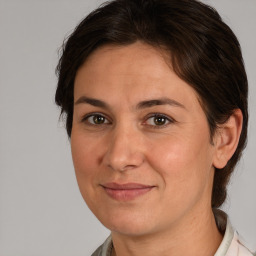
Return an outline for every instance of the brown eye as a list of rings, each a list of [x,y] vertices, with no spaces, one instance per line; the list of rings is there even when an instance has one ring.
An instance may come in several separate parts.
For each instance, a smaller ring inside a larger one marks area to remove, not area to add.
[[[109,121],[102,115],[98,114],[94,114],[92,115],[91,115],[85,118],[85,121],[93,125],[109,124]]]
[[[105,121],[105,117],[99,115],[95,115],[94,117],[93,115],[93,122],[96,124],[103,124]]]
[[[144,123],[146,125],[153,128],[163,128],[170,124],[174,123],[176,121],[170,117],[166,116],[162,114],[152,114],[152,115],[148,117]]]
[[[154,117],[154,121],[153,119],[155,125],[160,126],[161,125],[165,125],[167,120],[167,118],[162,116],[158,116]]]

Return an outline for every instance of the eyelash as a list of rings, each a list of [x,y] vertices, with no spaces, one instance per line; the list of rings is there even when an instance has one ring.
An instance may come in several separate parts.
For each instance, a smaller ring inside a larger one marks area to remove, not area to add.
[[[159,113],[152,113],[147,116],[146,117],[142,124],[146,126],[150,127],[154,129],[159,129],[164,128],[170,124],[177,122],[172,118],[166,115]],[[99,126],[112,124],[112,123],[109,118],[105,115],[101,113],[89,113],[83,117],[81,121],[82,123],[86,123],[88,125],[95,126]],[[165,122],[162,126],[161,124],[159,125],[146,124],[146,121],[147,123],[149,119],[153,119],[154,118],[160,118],[164,119],[164,123]],[[105,123],[96,124],[89,121],[90,118],[93,118],[96,117],[104,118],[104,122]],[[105,122],[106,120],[107,122],[106,124]]]
[[[146,123],[149,119],[153,118],[151,119],[157,118],[161,118],[165,120],[165,123],[162,125],[158,125],[144,124],[148,126],[149,126],[154,129],[159,129],[164,128],[169,125],[176,122],[174,119],[168,116],[161,113],[152,113],[148,115],[143,123]]]
[[[91,113],[87,114],[83,117],[81,121],[82,123],[86,123],[87,125],[98,126],[103,125],[107,125],[111,124],[111,121],[109,121],[109,118],[105,115],[101,113]],[[103,117],[105,122],[106,120],[109,122],[105,123],[97,124],[87,121],[90,119],[88,118],[92,118],[95,117]]]

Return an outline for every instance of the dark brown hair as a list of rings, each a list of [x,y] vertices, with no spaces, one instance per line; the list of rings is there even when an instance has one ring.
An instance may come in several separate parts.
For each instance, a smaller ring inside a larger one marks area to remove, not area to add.
[[[61,113],[66,115],[66,127],[69,138],[71,136],[73,113],[73,100],[74,80],[78,69],[95,49],[106,44],[126,45],[134,43],[138,40],[155,47],[163,49],[169,54],[173,69],[179,77],[188,83],[198,94],[209,124],[210,133],[212,138],[218,125],[227,121],[235,109],[241,109],[243,116],[243,125],[239,143],[235,153],[223,169],[216,169],[214,179],[212,198],[212,207],[220,207],[226,199],[226,187],[232,172],[241,155],[242,150],[246,145],[248,117],[247,102],[248,84],[239,42],[233,32],[223,21],[215,9],[198,1],[192,0],[115,0],[107,2],[91,13],[79,24],[64,44],[62,50],[62,55],[56,70],[59,78],[56,94],[56,104],[61,107]]]

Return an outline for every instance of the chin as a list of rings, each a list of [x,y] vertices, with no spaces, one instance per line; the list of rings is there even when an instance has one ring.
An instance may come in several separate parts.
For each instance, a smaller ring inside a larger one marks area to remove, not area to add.
[[[129,236],[140,236],[152,233],[154,230],[157,223],[155,223],[153,216],[148,215],[144,213],[145,214],[142,214],[130,212],[131,213],[115,214],[105,214],[105,216],[100,216],[99,219],[104,226],[113,232]]]
[[[153,229],[147,225],[143,225],[136,223],[120,223],[120,225],[116,223],[112,225],[109,225],[107,228],[112,232],[113,232],[127,236],[134,237],[134,236],[138,237],[139,236],[143,236],[153,233]]]

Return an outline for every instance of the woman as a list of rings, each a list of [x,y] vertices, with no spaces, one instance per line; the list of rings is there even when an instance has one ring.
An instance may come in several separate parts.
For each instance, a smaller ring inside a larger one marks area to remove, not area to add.
[[[72,155],[79,188],[84,199],[88,206],[95,215],[111,232],[111,236],[92,255],[110,256],[143,255],[253,255],[240,242],[226,215],[218,209],[225,201],[227,184],[246,142],[248,117],[247,106],[247,80],[239,44],[236,37],[214,9],[197,1],[179,0],[116,0],[107,3],[88,15],[77,27],[66,43],[57,70],[59,74],[56,102],[66,115],[66,126],[68,135],[71,139]]]

